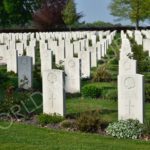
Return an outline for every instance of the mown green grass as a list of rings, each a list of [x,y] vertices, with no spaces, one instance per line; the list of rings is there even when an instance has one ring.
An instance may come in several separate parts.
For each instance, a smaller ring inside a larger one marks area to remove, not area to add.
[[[110,137],[102,136],[94,134],[88,134],[76,132],[69,132],[52,130],[48,129],[25,125],[19,124],[13,124],[12,127],[7,130],[1,130],[0,128],[0,149],[3,150],[134,150],[132,149],[139,150],[149,150],[150,146],[150,142],[146,142],[137,140],[136,141],[132,140],[121,140]],[[0,126],[3,126],[7,124],[3,122],[0,122]]]
[[[95,110],[102,110],[102,119],[107,121],[110,122],[117,121],[118,117],[118,105],[116,101],[108,100],[97,99],[93,99],[87,98],[88,99],[80,98],[72,98],[67,100],[67,114],[83,113],[84,112]],[[145,121],[150,120],[150,103],[145,103],[145,111],[144,115]]]
[[[95,110],[101,110],[102,114],[102,119],[109,122],[116,121],[117,119],[117,103],[114,101],[106,100],[94,99],[86,98],[88,99],[80,98],[74,98],[72,99],[68,99],[67,102],[67,113],[68,115],[73,114],[81,113]]]

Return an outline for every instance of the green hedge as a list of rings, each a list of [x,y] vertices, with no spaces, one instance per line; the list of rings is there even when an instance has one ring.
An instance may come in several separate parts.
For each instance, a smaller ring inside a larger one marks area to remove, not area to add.
[[[83,97],[96,98],[102,97],[101,96],[101,88],[98,87],[93,85],[86,85],[82,88],[81,92]]]

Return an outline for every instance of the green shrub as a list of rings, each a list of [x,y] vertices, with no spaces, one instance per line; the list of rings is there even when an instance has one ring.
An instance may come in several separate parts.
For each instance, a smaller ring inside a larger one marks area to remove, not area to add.
[[[42,88],[42,81],[41,72],[37,65],[36,64],[34,69],[33,76],[33,88],[37,90],[41,90]]]
[[[93,81],[96,82],[100,82],[111,81],[111,73],[107,70],[106,65],[101,65],[103,66],[98,67],[93,77]]]
[[[150,83],[150,74],[148,73],[143,73],[144,77],[145,83],[148,83],[146,84]]]
[[[112,59],[109,61],[109,64],[116,65],[118,65],[118,59],[116,57]]]
[[[1,69],[0,72],[0,88],[3,89],[7,88],[11,86],[14,86],[16,88],[18,85],[18,80],[16,74],[13,72],[7,72],[6,69]]]
[[[110,64],[106,67],[110,70],[109,71],[113,72],[112,71],[114,72],[112,73],[117,73],[118,75],[118,65],[114,65],[113,63],[113,65],[109,63]]]
[[[61,122],[61,127],[66,128],[73,128],[74,126],[74,121],[68,120],[63,120],[65,121]]]
[[[2,113],[6,112],[4,113],[11,113],[9,114],[13,113],[11,112],[12,110],[11,109],[12,107],[17,105],[20,106],[21,106],[21,102],[23,102],[27,101],[28,97],[26,93],[10,93],[12,92],[8,93],[9,92],[5,93],[5,96],[3,100],[1,101],[0,102],[0,112]]]
[[[143,126],[144,128],[144,135],[150,135],[150,120],[149,120],[145,122]]]
[[[150,85],[148,84],[146,84],[145,89],[145,96],[146,102],[150,102]]]
[[[56,124],[61,122],[65,119],[64,118],[60,116],[55,114],[53,115],[44,114],[40,114],[38,117],[38,122],[43,126],[49,124]]]
[[[132,139],[136,139],[140,138],[143,132],[143,128],[141,124],[140,124],[138,120],[128,120],[124,121],[123,120],[109,124],[108,128],[107,126],[106,132],[107,134],[120,139],[121,138],[123,138],[128,139],[126,138]]]
[[[150,64],[150,58],[144,57],[146,58],[138,62],[138,66],[139,70],[141,73],[144,72],[150,72],[150,66],[149,68]]]
[[[107,92],[106,91],[104,95],[103,95],[105,99],[112,100],[117,100],[118,96],[117,91],[117,89],[108,89]]]
[[[7,82],[8,79],[9,79],[8,74],[6,72],[3,72],[3,70],[0,70],[0,85],[2,87],[4,82]],[[1,85],[2,85],[2,86]]]
[[[105,62],[105,60],[101,59],[100,61],[99,59],[97,63],[100,64],[104,64]]]
[[[92,132],[97,132],[100,127],[101,123],[101,121],[100,112],[91,112],[87,113],[81,114],[81,116],[77,118],[76,123],[76,125],[77,129],[83,132],[90,132],[94,133]]]
[[[83,97],[96,98],[102,97],[101,96],[101,88],[98,87],[94,85],[86,85],[82,88],[81,92]]]
[[[107,51],[107,55],[115,55],[114,48],[113,50],[110,46],[109,49]]]
[[[150,63],[150,58],[148,56],[147,51],[146,53],[143,49],[143,46],[142,45],[138,45],[135,41],[134,39],[129,39],[131,40],[132,48],[133,56],[132,54],[133,59],[137,60],[137,67],[138,73],[147,72],[149,71],[149,67],[148,67]]]

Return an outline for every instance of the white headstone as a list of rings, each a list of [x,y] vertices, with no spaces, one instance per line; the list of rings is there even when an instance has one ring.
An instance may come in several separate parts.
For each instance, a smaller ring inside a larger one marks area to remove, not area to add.
[[[7,72],[9,72],[14,71],[12,72],[17,73],[17,68],[18,58],[18,54],[16,50],[8,50],[7,53],[8,54],[7,57]]]
[[[32,45],[30,45],[26,47],[26,55],[32,57],[33,63],[34,66],[35,64],[35,47]]]
[[[71,93],[80,93],[80,60],[77,58],[69,58],[65,59],[65,88],[66,92]]]
[[[18,83],[20,88],[27,89],[31,89],[32,87],[32,58],[27,56],[19,56],[18,59]]]
[[[91,62],[91,52],[87,51],[82,51],[80,52],[81,66],[81,77],[84,78],[90,78],[90,74]]]
[[[98,61],[97,54],[97,47],[95,46],[93,47],[89,47],[89,51],[91,52],[91,67],[97,67],[97,59]]]
[[[23,56],[24,50],[24,48],[23,43],[16,43],[16,49],[18,52],[18,56]]]
[[[135,60],[128,58],[127,54],[131,52],[130,43],[129,44],[127,39],[122,42],[122,44],[123,44],[121,49],[120,56],[119,66],[118,85],[118,118],[119,120],[136,119],[143,123],[144,119],[143,115],[144,97],[144,90],[143,83],[144,85],[143,77],[144,79],[143,75],[137,74],[136,71],[137,67],[136,60]]]
[[[58,115],[64,116],[65,112],[65,100],[64,83],[64,72],[60,70],[46,70],[44,71],[43,72],[43,113],[50,114],[54,114],[54,113]]]
[[[43,70],[48,70],[52,69],[52,51],[50,50],[44,50],[42,51],[41,52],[41,72],[45,71]]]
[[[143,83],[143,75],[135,74],[129,74],[125,75],[119,75],[118,78],[118,114],[119,120],[134,119],[136,119],[139,120],[142,124],[144,120],[143,113],[144,115],[144,109],[143,111],[144,105],[144,93],[143,88],[144,90]]]
[[[69,58],[68,57],[72,58],[74,54],[73,44],[71,43],[69,42],[71,41],[66,40],[65,45],[65,58]]]

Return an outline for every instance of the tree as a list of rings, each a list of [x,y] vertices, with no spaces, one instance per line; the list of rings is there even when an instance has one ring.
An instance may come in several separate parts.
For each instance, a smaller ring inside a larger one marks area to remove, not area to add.
[[[70,26],[78,22],[79,20],[83,15],[81,13],[77,13],[76,9],[76,5],[74,1],[75,0],[68,0],[66,5],[63,11],[63,19],[65,23],[65,24]]]
[[[0,1],[0,26],[4,27],[9,25],[9,22],[8,15],[4,8],[3,1]],[[7,18],[7,19],[6,20],[6,18]]]
[[[0,19],[1,25],[5,27],[7,24],[7,26],[10,25],[21,25],[23,26],[31,20],[32,20],[32,13],[40,6],[41,0],[13,0],[13,3],[12,0],[1,0],[0,3]]]
[[[35,23],[39,28],[44,29],[49,29],[51,27],[56,27],[62,25],[64,25],[64,22],[62,16],[62,12],[64,8],[64,7],[66,4],[66,0],[43,0],[42,3],[41,8],[36,11],[33,15],[33,19]]]
[[[140,27],[139,26],[140,21],[145,21],[145,20],[150,18],[150,10],[149,8],[150,4],[150,0],[113,0],[110,5],[109,7],[111,11],[111,14],[114,16],[118,17],[118,20],[125,19],[129,19],[131,22],[136,24],[136,28]]]

